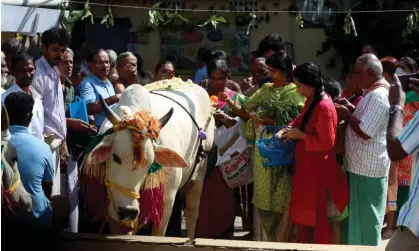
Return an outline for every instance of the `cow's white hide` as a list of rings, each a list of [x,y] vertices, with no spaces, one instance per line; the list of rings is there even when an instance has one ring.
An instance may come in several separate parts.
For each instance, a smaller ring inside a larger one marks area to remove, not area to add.
[[[203,181],[205,174],[207,160],[202,160],[194,170],[195,161],[199,145],[198,138],[199,132],[189,116],[179,105],[167,98],[148,92],[146,88],[140,85],[130,85],[122,95],[120,101],[113,109],[122,119],[124,111],[150,111],[159,118],[165,115],[170,109],[175,108],[172,117],[160,132],[160,140],[156,141],[159,145],[153,152],[153,141],[147,140],[141,143],[146,151],[147,158],[153,161],[158,150],[168,148],[176,153],[187,162],[187,168],[176,168],[164,166],[165,179],[164,196],[164,210],[160,226],[153,229],[153,235],[160,236],[164,235],[171,213],[177,191],[185,185],[192,176],[190,183],[185,190],[186,202],[185,215],[189,238],[194,238],[195,227],[199,211],[199,205]],[[114,153],[121,158],[132,158],[132,143],[130,130],[123,130],[106,137],[101,144],[113,145],[112,152],[108,156],[111,164],[108,174],[111,181],[125,188],[138,191],[147,172],[146,167],[131,171],[132,165],[130,160],[124,161],[122,165],[118,165],[113,159]],[[212,110],[207,92],[198,86],[184,88],[174,91],[162,91],[158,92],[174,99],[189,111],[201,128],[210,121],[206,130],[207,138],[203,143],[204,151],[209,151],[213,143],[214,133],[214,121],[212,115]],[[122,193],[112,190],[111,203],[109,210],[111,218],[119,220],[115,208],[139,208],[138,201],[129,198]],[[106,119],[99,132],[104,132],[113,125]]]

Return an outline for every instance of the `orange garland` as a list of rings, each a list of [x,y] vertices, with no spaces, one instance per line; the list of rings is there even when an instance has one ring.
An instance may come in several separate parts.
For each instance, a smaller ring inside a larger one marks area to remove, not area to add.
[[[155,116],[149,112],[136,112],[132,115],[126,114],[123,119],[122,122],[115,126],[114,125],[114,130],[116,131],[124,129],[130,129],[133,137],[134,147],[133,151],[134,155],[134,162],[135,164],[132,170],[136,169],[138,167],[145,167],[146,160],[144,157],[144,152],[140,145],[141,141],[147,138],[154,140],[159,137],[160,129],[160,123],[156,116]]]

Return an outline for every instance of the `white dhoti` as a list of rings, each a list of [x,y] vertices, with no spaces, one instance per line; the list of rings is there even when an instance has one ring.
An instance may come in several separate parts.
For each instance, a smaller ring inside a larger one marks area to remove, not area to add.
[[[61,145],[66,143],[59,139],[50,139],[51,136],[45,138],[46,143],[50,145],[52,151],[54,163],[54,176],[52,190],[52,196],[59,195],[68,197],[70,205],[69,232],[78,232],[78,222],[79,218],[78,205],[79,204],[78,197],[79,188],[78,187],[78,175],[77,160],[74,160],[72,156],[68,157],[66,172],[61,173],[60,153]]]
[[[62,195],[65,196],[66,194],[66,192],[62,193],[61,182],[60,160],[60,147],[55,147],[57,148],[52,149],[53,158],[54,162],[54,175],[52,189],[52,196],[58,195]]]
[[[73,156],[70,156],[68,161],[67,168],[67,190],[71,208],[70,209],[70,213],[69,232],[77,233],[78,231],[79,209],[78,207],[79,203],[79,199],[78,192],[79,194],[78,177],[78,173],[77,160],[74,160]]]

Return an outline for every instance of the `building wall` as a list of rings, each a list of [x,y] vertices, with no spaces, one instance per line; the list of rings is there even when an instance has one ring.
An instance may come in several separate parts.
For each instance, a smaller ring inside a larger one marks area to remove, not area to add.
[[[258,44],[267,34],[276,32],[283,36],[286,41],[293,43],[295,64],[298,64],[306,61],[310,61],[318,65],[321,69],[324,75],[339,79],[341,71],[340,61],[337,59],[337,67],[330,69],[326,69],[326,65],[330,57],[334,52],[330,51],[324,55],[317,57],[316,54],[325,38],[323,29],[315,28],[300,28],[296,23],[295,18],[290,16],[286,13],[281,13],[277,15],[270,13],[270,23],[263,22],[258,24],[258,29],[252,29],[250,35],[250,48],[253,49],[257,48]],[[158,31],[149,33],[149,44],[141,44],[138,52],[142,57],[144,61],[144,68],[153,71],[160,58],[160,37]],[[118,8],[114,7],[113,11],[115,18],[130,18],[132,25],[132,32],[140,29],[148,24],[148,10],[128,8]],[[272,10],[274,3],[280,3],[279,10],[285,9],[291,4],[292,0],[283,0],[279,1],[271,0],[260,0],[259,5],[264,4],[268,10]],[[25,42],[34,54],[40,54],[40,47],[38,37],[33,37]],[[228,1],[213,1],[193,0],[198,9],[207,9],[209,5],[215,2],[224,4]],[[102,6],[92,6],[91,10],[96,18],[103,17],[106,7]],[[209,13],[200,12],[187,14],[182,13],[191,20],[195,17],[202,18],[202,16],[209,16]],[[136,5],[136,0],[121,0],[114,3],[124,5]],[[1,37],[2,43],[9,37],[15,36],[15,33],[2,32]],[[228,19],[234,17],[234,14],[226,14],[221,14]],[[191,1],[187,1],[187,7],[191,6]],[[218,10],[219,5],[215,4]]]
[[[310,61],[318,65],[322,70],[325,76],[340,78],[341,68],[339,60],[337,60],[337,66],[332,69],[326,69],[326,65],[330,56],[333,55],[333,52],[329,52],[324,55],[317,57],[316,54],[325,38],[323,29],[315,28],[301,28],[297,25],[294,17],[290,17],[287,13],[279,13],[277,16],[270,12],[270,23],[263,22],[258,24],[258,29],[250,31],[251,41],[250,48],[253,49],[257,48],[258,44],[267,34],[276,32],[283,36],[285,40],[294,44],[294,49],[295,63],[298,64],[306,61]],[[158,32],[151,32],[149,35],[149,44],[140,44],[139,53],[144,61],[144,67],[152,71],[160,58],[160,37]],[[113,8],[114,17],[122,18],[129,17],[132,23],[132,31],[138,30],[148,24],[148,11],[146,10],[127,8]],[[264,4],[267,9],[273,9],[274,3],[280,3],[279,10],[285,9],[291,4],[292,0],[283,0],[279,1],[271,0],[259,1],[260,5]],[[209,5],[215,2],[220,2],[224,5],[227,1],[213,1],[193,0],[194,4],[196,4],[198,9],[207,9]],[[97,17],[102,17],[106,7],[92,7],[92,13]],[[194,15],[200,16],[205,15],[209,17],[209,13],[198,12],[200,13],[186,14],[188,19],[192,19]],[[135,5],[129,0],[119,1],[126,5]],[[191,5],[191,1],[187,1],[187,8]],[[232,14],[221,14],[223,16],[234,15]]]

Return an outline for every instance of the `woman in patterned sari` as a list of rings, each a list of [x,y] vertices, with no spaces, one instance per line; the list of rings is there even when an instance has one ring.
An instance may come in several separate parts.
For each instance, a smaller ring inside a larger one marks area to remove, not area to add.
[[[262,162],[258,147],[254,147],[254,183],[253,202],[256,207],[261,220],[262,227],[266,234],[267,241],[278,241],[285,242],[290,241],[290,236],[292,230],[289,226],[288,215],[288,207],[291,190],[291,173],[285,168],[277,167],[265,168]],[[286,100],[293,101],[301,110],[304,105],[305,99],[296,90],[296,86],[291,81],[291,75],[293,67],[291,58],[280,52],[275,54],[266,61],[269,69],[269,74],[273,83],[266,83],[259,89],[241,105],[229,98],[225,99],[234,112],[243,120],[252,120],[254,129],[256,134],[255,139],[259,138],[264,126],[271,126],[276,124],[276,118],[254,115],[261,107],[262,102],[267,100],[284,101]],[[272,135],[267,134],[263,137],[271,137]],[[282,169],[283,171],[277,172]]]
[[[203,238],[226,239],[232,239],[234,232],[234,224],[236,213],[236,205],[240,200],[235,193],[235,190],[228,187],[218,166],[216,166],[218,149],[215,146],[208,157],[207,173],[205,179],[201,197],[199,213],[196,229],[196,238]],[[210,96],[218,96],[225,93],[233,100],[241,104],[246,100],[245,96],[227,88],[227,84],[229,73],[226,60],[215,60],[207,63],[207,69],[209,77],[208,84],[204,86]],[[232,111],[225,101],[219,100],[214,105],[217,110],[214,115],[214,117],[217,127],[224,126],[228,128],[232,126],[237,122]]]

